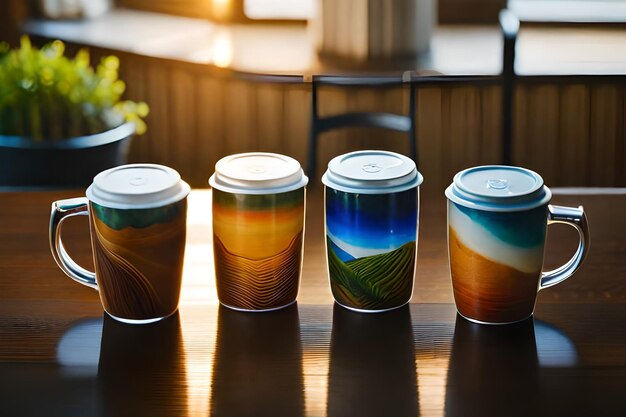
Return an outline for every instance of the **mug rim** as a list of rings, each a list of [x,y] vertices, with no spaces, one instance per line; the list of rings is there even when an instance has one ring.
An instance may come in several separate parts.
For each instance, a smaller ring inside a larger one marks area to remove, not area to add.
[[[404,155],[395,152],[378,150],[363,150],[346,153],[335,157],[328,163],[328,167],[320,181],[327,187],[340,191],[355,194],[385,194],[399,192],[419,187],[424,179],[423,175],[418,171],[415,162]],[[379,165],[381,157],[393,158],[401,162],[390,167]],[[355,167],[341,165],[358,158],[370,157],[366,160],[362,160],[358,163],[368,162],[364,165]],[[375,171],[365,171],[370,164]],[[370,173],[372,177],[362,175],[363,171]],[[386,172],[386,168],[391,168],[391,172]]]
[[[252,195],[277,194],[292,191],[305,187],[308,183],[308,178],[297,160],[287,155],[269,152],[247,152],[229,155],[222,158],[215,164],[215,171],[209,178],[208,182],[211,188],[226,192]],[[256,166],[244,165],[250,171],[246,173],[229,170],[229,165],[249,159],[248,164],[253,163],[255,158],[265,160],[257,163],[261,170],[255,171]],[[272,165],[279,166],[278,170],[273,172],[267,168]]]
[[[181,200],[187,197],[191,190],[190,186],[183,180],[178,172],[172,168],[163,165],[150,163],[136,163],[116,166],[98,173],[84,193],[88,199],[104,207],[120,209],[137,209],[161,207]],[[155,177],[156,172],[160,173],[161,178]],[[141,182],[133,182],[137,180]]]
[[[141,209],[150,209],[162,207],[179,202],[187,198],[191,190],[191,188],[188,183],[181,179],[180,181],[181,189],[177,194],[163,200],[142,204],[126,204],[117,202],[102,200],[95,196],[92,190],[93,184],[87,188],[85,195],[88,200],[101,206],[113,209],[122,209],[126,210]]]
[[[474,202],[462,198],[455,193],[456,188],[453,183],[448,186],[445,191],[445,196],[447,197],[448,201],[472,209],[493,212],[518,212],[530,210],[541,206],[549,204],[552,196],[552,192],[547,186],[543,185],[543,190],[544,194],[542,198],[530,203],[514,204],[493,204],[482,202]]]

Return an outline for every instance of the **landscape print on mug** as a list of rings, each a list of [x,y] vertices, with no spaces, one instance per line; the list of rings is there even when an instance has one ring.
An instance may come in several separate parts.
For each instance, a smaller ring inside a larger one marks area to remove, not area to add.
[[[135,320],[153,319],[167,316],[176,311],[178,305],[182,273],[186,233],[186,221],[187,199],[161,207],[139,209],[123,209],[107,208],[91,201],[90,213],[95,267],[101,300],[106,311],[117,318]]]
[[[343,192],[326,187],[326,231],[329,274],[332,293],[337,302],[347,307],[363,310],[383,310],[401,306],[409,301],[412,293],[416,251],[417,219],[417,187],[399,193],[379,194],[359,194]]]
[[[214,250],[217,292],[220,302],[228,307],[245,310],[269,310],[283,307],[295,301],[298,291],[302,259],[305,200],[305,189],[301,188],[290,192],[258,195],[228,193],[213,188],[213,210]]]
[[[547,221],[547,206],[541,206],[530,210],[515,212],[495,212],[471,209],[454,203],[448,202],[450,265],[456,304],[462,316],[483,322],[504,323],[522,320],[531,315],[533,310],[542,268]]]

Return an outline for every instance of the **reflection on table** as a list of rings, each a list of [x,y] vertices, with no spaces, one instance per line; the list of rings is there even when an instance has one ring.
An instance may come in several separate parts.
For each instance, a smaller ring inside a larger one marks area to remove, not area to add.
[[[262,313],[250,313],[235,311],[222,306],[219,307],[213,370],[211,408],[213,415],[231,415],[242,416],[271,415],[297,416],[304,415],[304,386],[302,368],[302,351],[298,308],[295,304],[281,310]]]
[[[116,321],[105,314],[102,333],[102,338],[98,368],[97,395],[98,408],[104,416],[137,415],[154,416],[187,415],[187,383],[185,377],[185,358],[179,313],[164,320],[147,326],[132,326]]]
[[[598,400],[603,404],[600,410],[620,408],[622,379],[620,373],[597,364],[600,358],[580,358],[580,347],[557,325],[532,318],[512,326],[487,326],[475,324],[457,316],[450,323],[450,305],[413,305],[382,314],[357,314],[336,305],[294,305],[286,309],[264,314],[241,313],[222,307],[207,309],[188,309],[182,314],[151,325],[131,326],[106,317],[75,321],[57,341],[55,364],[22,363],[13,365],[0,363],[0,394],[5,410],[22,410],[25,415],[116,415],[136,414],[165,415],[304,415],[429,415],[440,406],[445,415],[559,415],[563,413],[596,415]],[[32,392],[39,392],[40,402],[26,402]],[[5,395],[10,380],[11,397]],[[597,344],[606,343],[599,336]]]
[[[366,415],[379,416],[412,416],[418,414],[418,410],[415,361],[415,353],[409,306],[379,314],[371,314],[355,313],[335,304],[333,311],[332,333],[330,347],[330,365],[328,387],[328,416]]]

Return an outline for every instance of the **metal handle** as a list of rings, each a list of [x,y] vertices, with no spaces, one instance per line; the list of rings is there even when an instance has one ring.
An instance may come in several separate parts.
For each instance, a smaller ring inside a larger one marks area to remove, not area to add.
[[[82,284],[98,290],[94,272],[88,271],[76,263],[68,254],[65,249],[61,239],[61,230],[63,221],[69,217],[81,215],[88,215],[88,199],[83,197],[64,200],[60,200],[52,203],[49,233],[50,248],[54,259],[58,265],[69,277]]]
[[[577,208],[548,205],[548,225],[558,223],[570,225],[578,231],[580,240],[578,248],[573,257],[566,263],[560,267],[551,271],[543,272],[540,285],[540,290],[557,284],[567,279],[577,271],[586,257],[590,246],[590,240],[588,224],[586,215],[582,206]]]

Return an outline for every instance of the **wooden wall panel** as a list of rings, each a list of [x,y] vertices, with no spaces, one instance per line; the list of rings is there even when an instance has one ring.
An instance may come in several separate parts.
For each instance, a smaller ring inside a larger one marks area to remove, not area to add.
[[[195,165],[200,168],[193,177],[198,179],[193,184],[199,186],[199,185],[206,186],[209,176],[213,173],[215,164],[221,157],[227,155],[226,143],[224,115],[225,110],[221,99],[224,93],[224,87],[222,81],[217,79],[208,77],[199,77],[197,82],[198,102],[197,133],[198,131],[197,152],[193,153],[195,159],[200,161]]]
[[[285,101],[284,112],[282,118],[284,127],[283,132],[282,144],[284,153],[296,159],[305,167],[307,154],[307,143],[309,136],[310,104],[310,91],[308,86],[304,85],[285,85]]]
[[[443,146],[442,136],[444,129],[442,118],[442,103],[444,92],[439,88],[430,87],[417,90],[416,103],[417,107],[416,124],[417,128],[419,169],[424,177],[424,187],[430,189],[441,189],[445,183],[452,179],[446,177],[446,173],[441,162],[446,151]]]
[[[175,69],[171,71],[168,85],[172,86],[170,107],[171,127],[169,138],[170,145],[169,152],[173,167],[185,178],[189,178],[192,182],[196,182],[197,177],[201,171],[206,169],[197,156],[199,138],[196,129],[196,119],[204,116],[197,105],[196,94],[197,89],[196,80],[190,72],[180,69]],[[195,156],[190,158],[191,154]]]
[[[513,144],[513,164],[523,166],[534,170],[542,175],[546,184],[550,186],[558,184],[559,173],[557,160],[560,154],[559,145],[560,136],[559,115],[559,87],[552,85],[533,85],[518,87],[516,93]]]
[[[448,123],[450,127],[449,136],[443,140],[447,145],[448,164],[447,165],[448,172],[456,172],[471,166],[479,164],[480,157],[479,152],[479,129],[478,122],[481,118],[478,112],[477,100],[479,99],[478,89],[474,87],[458,87],[452,89],[449,96],[450,101],[449,106]],[[445,156],[442,162],[446,162]]]
[[[158,60],[143,61],[141,57],[123,57],[123,77],[128,83],[127,98],[148,101],[152,110],[147,120],[149,129],[145,137],[136,137],[131,149],[131,161],[146,161],[170,165],[195,187],[204,187],[218,159],[232,153],[252,151],[269,151],[287,154],[306,164],[310,114],[310,84],[272,84],[252,82],[213,72],[200,66],[164,65]],[[626,90],[618,85],[521,84],[516,89],[514,105],[513,160],[515,164],[534,169],[542,175],[549,186],[626,186],[626,149],[624,145],[626,126]],[[499,163],[500,159],[501,98],[499,86],[444,87],[434,86],[416,90],[418,148],[421,171],[425,177],[425,188],[443,191],[458,170],[475,165]],[[317,183],[329,160],[338,154],[359,149],[376,148],[408,153],[405,135],[377,129],[343,129],[320,135],[318,154],[318,171],[311,183]],[[406,113],[408,106],[407,89],[345,91],[326,87],[320,94],[320,114],[325,115],[351,110],[373,110]]]
[[[621,93],[621,111],[617,111],[620,116],[621,122],[620,124],[618,120],[620,133],[618,136],[616,159],[615,158],[616,163],[617,177],[619,182],[626,185],[626,86],[620,87]]]
[[[548,185],[571,186],[583,185],[592,186],[624,186],[626,182],[620,172],[626,160],[622,155],[615,157],[624,142],[624,133],[620,125],[624,119],[621,113],[623,99],[620,93],[622,87],[615,85],[574,85],[530,85],[518,87],[516,93],[513,141],[514,149],[514,163],[534,169],[541,174]]]
[[[226,138],[226,149],[228,154],[243,152],[248,152],[257,150],[258,141],[256,135],[259,118],[257,112],[258,108],[256,102],[258,89],[259,85],[239,80],[226,81],[224,95],[220,98],[224,104],[224,114]]]
[[[284,115],[284,90],[281,85],[269,84],[257,86],[258,93],[257,100],[257,134],[258,144],[257,149],[263,151],[279,153],[283,151],[284,126],[282,122]]]
[[[559,161],[559,173],[558,184],[573,185],[586,183],[589,170],[588,156],[589,132],[589,97],[587,85],[569,85],[561,88],[560,97],[560,113],[559,117],[560,129],[559,148],[551,157],[557,156]]]
[[[124,64],[124,70],[122,77],[126,85],[125,95],[128,97],[147,97],[147,90],[149,84],[144,81],[144,74],[142,70],[141,62],[135,58],[129,58]],[[137,160],[141,161],[149,157],[149,155],[146,151],[145,147],[137,146],[143,138],[137,137],[131,144],[131,151]]]
[[[502,151],[501,128],[502,119],[501,106],[501,90],[499,86],[489,86],[478,90],[480,94],[480,108],[477,116],[481,118],[480,151],[481,155],[480,162],[486,164],[497,164],[501,162]]]
[[[148,65],[145,71],[145,78],[147,85],[145,89],[145,96],[135,96],[128,94],[126,95],[136,100],[144,100],[150,105],[150,112],[146,122],[148,126],[148,130],[146,136],[136,138],[133,144],[133,150],[136,154],[135,158],[143,162],[154,162],[164,164],[171,163],[170,144],[175,147],[175,143],[170,132],[170,127],[173,123],[170,110],[171,106],[171,97],[173,90],[170,85],[168,69],[162,67],[157,65]]]
[[[618,127],[620,98],[618,90],[612,86],[601,85],[590,88],[590,123],[589,130],[590,134],[588,146],[588,184],[598,186],[613,182],[616,177],[617,171],[614,163],[606,163],[607,157],[617,154],[617,148],[619,131]]]

